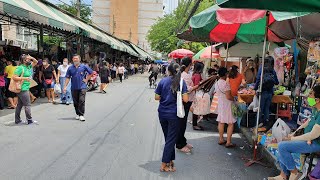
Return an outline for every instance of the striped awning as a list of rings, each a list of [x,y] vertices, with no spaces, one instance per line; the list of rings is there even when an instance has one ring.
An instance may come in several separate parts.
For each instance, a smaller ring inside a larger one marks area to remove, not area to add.
[[[132,46],[134,50],[140,54],[140,58],[142,58],[146,59],[147,58],[151,60],[153,59],[151,55],[146,52],[136,45],[134,43],[130,42],[129,42],[131,46]]]
[[[140,56],[129,47],[121,42],[121,41],[115,38],[103,31],[98,29],[94,26],[87,24],[82,21],[75,18],[65,13],[57,8],[53,6],[48,3],[43,2],[39,0],[0,0],[0,12],[15,18],[25,20],[29,22],[34,22],[57,29],[70,32],[79,34],[80,33],[88,37],[107,44],[111,46],[111,48],[121,51],[126,52],[134,56]]]

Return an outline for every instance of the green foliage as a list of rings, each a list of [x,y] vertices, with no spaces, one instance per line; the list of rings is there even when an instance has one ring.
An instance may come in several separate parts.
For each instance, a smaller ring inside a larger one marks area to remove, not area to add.
[[[88,23],[91,23],[91,14],[92,10],[91,10],[90,6],[83,4],[81,4],[80,9],[80,15],[81,19]],[[71,4],[70,6],[65,4],[58,4],[57,6],[62,9],[74,15],[75,16],[77,16],[77,10],[76,6],[75,1],[70,0],[70,4]]]
[[[59,45],[61,45],[59,44],[64,41],[63,40],[61,37],[49,36],[44,36],[43,39],[44,43],[50,46]]]
[[[147,39],[151,46],[152,50],[164,53],[169,53],[176,49],[183,48],[188,49],[196,53],[206,46],[204,43],[189,42],[185,42],[177,38],[177,33],[180,29],[183,24],[187,19],[191,10],[195,3],[193,0],[190,4],[188,1],[180,1],[179,5],[175,11],[171,14],[166,15],[162,18],[158,18],[157,21],[150,29],[147,36]],[[209,7],[213,5],[212,0],[203,0],[198,8],[196,13],[198,13]],[[181,30],[181,31],[188,29],[188,26]]]

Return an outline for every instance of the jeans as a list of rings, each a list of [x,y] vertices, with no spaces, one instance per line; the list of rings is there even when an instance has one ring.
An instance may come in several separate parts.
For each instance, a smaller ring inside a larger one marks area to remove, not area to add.
[[[149,77],[149,82],[151,87],[152,83],[152,78],[154,77],[155,78],[155,82],[153,83],[156,83],[157,79],[158,73],[153,72]]]
[[[188,116],[190,108],[192,104],[192,102],[187,102],[189,103],[182,103],[184,104],[185,116],[184,118],[179,118],[179,126],[177,135],[176,148],[181,149],[187,145],[187,139],[185,138],[185,134],[187,123]]]
[[[120,81],[122,84],[123,78],[123,74],[119,74]]]
[[[0,89],[0,109],[4,109],[5,95],[4,96],[5,91],[5,87],[3,86],[1,86]]]
[[[84,115],[85,111],[85,102],[86,90],[84,89],[80,90],[72,90],[72,94],[74,105],[75,110],[77,115],[82,116]]]
[[[18,98],[18,102],[17,106],[15,110],[15,123],[19,123],[21,122],[21,118],[20,116],[23,105],[25,109],[25,113],[27,121],[32,121],[31,110],[31,104],[29,91],[21,91],[21,92],[17,94]]]
[[[279,143],[278,148],[279,152],[279,156],[278,160],[281,168],[285,174],[289,176],[290,175],[290,171],[294,170],[296,166],[295,167],[295,162],[291,154],[292,153],[310,153],[319,152],[320,150],[320,144],[317,144],[319,143],[313,141],[311,145],[309,145],[308,146],[307,141],[284,141]]]
[[[165,144],[163,153],[162,162],[164,163],[168,163],[171,161],[175,160],[175,147],[177,136],[177,132],[179,127],[179,123],[180,119],[178,117],[175,119],[160,119],[160,123],[163,131],[165,140]]]
[[[267,93],[266,91],[261,93],[261,105],[260,109],[261,107],[260,119],[261,123],[266,123],[269,119],[270,109],[272,98],[272,93],[268,92]],[[261,118],[262,116],[263,114],[263,118]]]
[[[72,99],[71,90],[71,83],[68,84],[66,93],[63,93],[63,89],[65,84],[66,78],[67,77],[60,77],[59,80],[61,87],[61,101],[63,103],[71,103]]]

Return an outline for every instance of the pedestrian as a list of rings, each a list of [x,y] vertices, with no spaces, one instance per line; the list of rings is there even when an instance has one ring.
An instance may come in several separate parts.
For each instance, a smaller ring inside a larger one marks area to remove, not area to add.
[[[68,84],[67,89],[65,94],[63,91],[63,90],[67,77],[66,79],[66,74],[68,69],[70,65],[69,64],[69,60],[66,58],[63,59],[63,64],[58,67],[58,79],[57,83],[59,84],[60,83],[61,88],[60,103],[68,105],[70,105],[71,101],[72,101],[71,90],[71,84]]]
[[[120,83],[122,83],[124,75],[125,69],[123,65],[123,63],[120,63],[119,67],[118,68],[118,74],[120,81]]]
[[[226,148],[232,148],[236,146],[236,145],[231,142],[231,140],[234,128],[234,124],[237,120],[233,117],[231,108],[234,101],[234,97],[231,95],[231,91],[230,84],[226,81],[228,72],[226,68],[225,67],[221,67],[218,71],[219,79],[217,83],[215,85],[215,90],[218,97],[218,117],[217,117],[219,136],[219,140],[218,144],[221,145],[225,145]],[[227,132],[227,141],[224,140],[224,129],[226,123],[228,125]]]
[[[162,158],[162,163],[159,171],[166,172],[173,172],[177,169],[174,167],[175,153],[175,149],[174,147],[176,142],[178,129],[179,129],[179,123],[180,119],[177,116],[177,99],[176,95],[180,88],[180,78],[181,80],[180,66],[175,63],[169,66],[168,70],[170,76],[162,79],[159,83],[155,92],[155,100],[160,101],[158,109],[158,114],[161,126],[164,134],[165,140],[165,145]],[[187,89],[185,82],[183,82],[182,92],[182,98],[184,102],[188,102],[188,98]]]
[[[265,60],[264,71],[262,87],[262,92],[261,92],[257,94],[262,96],[261,97],[260,109],[262,113],[260,113],[260,120],[259,127],[272,125],[271,124],[271,122],[269,125],[269,116],[270,108],[274,91],[274,86],[279,84],[279,81],[277,77],[276,73],[274,69],[274,59],[271,55],[265,58]],[[262,67],[260,67],[258,71],[258,74],[256,79],[255,90],[258,91],[259,89],[261,79]]]
[[[93,70],[87,66],[83,64],[81,64],[81,59],[79,55],[74,55],[72,59],[74,64],[70,66],[67,71],[66,76],[66,83],[65,81],[63,92],[66,93],[68,85],[71,78],[71,89],[74,106],[76,114],[76,119],[81,121],[85,121],[85,116],[84,118],[85,110],[85,100],[87,85],[87,83],[91,77],[93,73]]]
[[[37,122],[33,120],[31,113],[31,103],[29,89],[30,91],[30,83],[31,77],[30,79],[33,69],[33,67],[37,65],[38,61],[34,58],[29,55],[27,55],[23,54],[22,56],[21,54],[20,60],[21,64],[16,69],[12,78],[15,81],[22,81],[21,88],[21,92],[17,93],[18,98],[18,102],[17,106],[15,110],[15,124],[20,124],[22,121],[20,116],[22,108],[23,106],[25,109],[25,113],[27,121],[27,124],[37,123]]]
[[[40,72],[42,68],[42,59],[38,59],[38,63],[33,69],[34,71],[33,78],[37,83],[38,85],[33,88],[36,92],[36,97],[39,98],[43,96],[41,93],[43,89],[43,83],[40,83],[41,79],[40,74]]]
[[[104,61],[100,63],[103,64],[98,66],[100,66],[99,70],[99,75],[101,79],[100,92],[102,93],[106,93],[106,90],[108,86],[109,82],[110,73],[109,64],[107,61]]]
[[[112,82],[114,82],[114,80],[116,77],[117,69],[116,64],[113,64],[111,70],[111,74]]]
[[[203,79],[201,75],[203,73],[204,65],[203,63],[199,62],[198,62],[194,64],[194,69],[192,77],[192,81],[194,86],[198,86]],[[199,115],[196,114],[194,110],[193,112],[193,116],[192,121],[193,129],[196,130],[203,130],[203,127],[199,126],[198,123]],[[191,109],[195,109],[198,107],[195,107],[201,104],[197,103],[196,102],[198,101],[194,101],[191,107]]]
[[[15,62],[11,60],[12,61],[8,60],[10,61],[6,61],[7,65],[5,68],[5,72],[7,79],[6,89],[6,93],[5,93],[9,103],[8,105],[8,109],[15,109],[17,105],[18,101],[18,98],[16,93],[12,92],[9,90],[9,86],[11,79],[12,78],[17,67],[17,66],[14,65],[16,64]]]
[[[42,69],[40,71],[40,77],[42,82],[39,83],[43,83],[43,85],[45,89],[47,98],[49,103],[54,103],[55,101],[55,95],[54,90],[55,82],[58,82],[57,75],[55,69],[50,63],[48,58],[44,58],[43,63]]]
[[[4,95],[5,91],[5,78],[4,73],[0,73],[0,110],[3,110],[4,108],[5,102],[4,104],[5,100],[5,93]],[[3,72],[5,70],[1,69],[0,70],[1,71]],[[0,68],[4,68],[2,67],[0,67]]]
[[[153,62],[152,65],[149,70],[149,74],[151,72],[150,76],[149,77],[149,85],[151,88],[152,84],[152,79],[154,76],[154,83],[156,83],[158,75],[160,70],[156,63]]]
[[[244,86],[246,85],[245,77],[240,73],[239,74],[239,70],[238,66],[234,65],[232,66],[231,67],[230,72],[229,72],[227,81],[229,81],[230,86],[231,90],[231,94],[233,97],[237,97],[238,96],[238,92],[239,88],[241,85]]]
[[[283,141],[279,142],[278,147],[279,152],[278,161],[280,165],[281,171],[280,175],[275,177],[268,177],[268,180],[284,180],[289,178],[289,180],[294,180],[299,179],[299,171],[296,167],[296,163],[292,155],[294,153],[305,154],[318,153],[320,150],[320,86],[316,85],[312,90],[309,95],[307,99],[309,106],[313,108],[311,118],[299,127],[296,131],[304,129],[303,134],[304,135],[296,136],[296,133],[292,133],[287,137],[283,138]]]
[[[182,65],[180,69],[181,69],[181,78],[186,82],[189,98],[188,97],[188,102],[183,102],[185,114],[184,118],[180,118],[179,121],[179,126],[177,135],[176,148],[180,151],[184,153],[190,153],[193,147],[192,145],[187,143],[187,138],[186,140],[185,134],[187,123],[190,108],[195,97],[195,90],[199,87],[194,85],[192,80],[192,76],[193,75],[189,74],[190,67],[192,66],[192,59],[188,57],[186,57],[182,59],[181,63]]]

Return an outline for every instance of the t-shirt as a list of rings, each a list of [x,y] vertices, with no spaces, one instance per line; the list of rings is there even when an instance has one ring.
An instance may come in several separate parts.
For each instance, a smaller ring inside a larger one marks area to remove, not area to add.
[[[200,83],[202,80],[201,74],[196,73],[192,75],[192,79],[193,83],[195,86],[200,84]]]
[[[156,90],[155,89],[155,93],[161,97],[160,99],[160,103],[158,108],[159,118],[162,119],[177,119],[177,101],[176,94],[175,94],[171,91],[172,77],[165,77],[167,78],[163,78],[159,83]],[[183,80],[182,94],[188,93],[187,92],[187,87],[185,82]]]
[[[31,75],[33,70],[32,65],[27,66],[23,65],[21,65],[17,67],[14,73],[16,75],[20,77],[23,71],[23,77],[28,77],[29,79]],[[21,91],[28,91],[30,88],[30,82],[24,80],[22,83],[21,87]]]
[[[72,65],[68,68],[66,75],[67,78],[71,78],[71,90],[77,90],[86,89],[87,87],[86,83],[83,81],[86,77],[87,74],[92,74],[93,72],[93,70],[87,66],[83,64],[80,64],[79,67]]]
[[[123,66],[118,68],[118,73],[120,74],[124,74],[125,68]]]
[[[7,74],[7,78],[12,78],[12,76],[13,76],[15,71],[17,67],[12,65],[9,65],[5,67],[5,73]]]
[[[60,77],[65,77],[68,69],[69,67],[69,65],[65,66],[61,65],[58,67],[58,69],[60,72]]]
[[[243,79],[244,79],[244,76],[242,74],[238,73],[237,77],[233,79],[231,78],[229,78],[229,82],[231,90],[231,94],[232,96],[236,96],[238,95],[238,91]]]
[[[55,70],[55,68],[51,65],[50,64],[47,68],[43,67],[42,70],[43,75],[45,79],[53,79],[54,75],[53,77],[53,74]]]
[[[310,120],[307,127],[304,130],[304,132],[305,134],[311,132],[313,128],[314,125],[316,124],[320,125],[320,111],[318,111],[315,107],[312,111],[311,119]],[[312,140],[318,143],[319,145],[320,143],[320,137],[317,137],[319,138]]]

